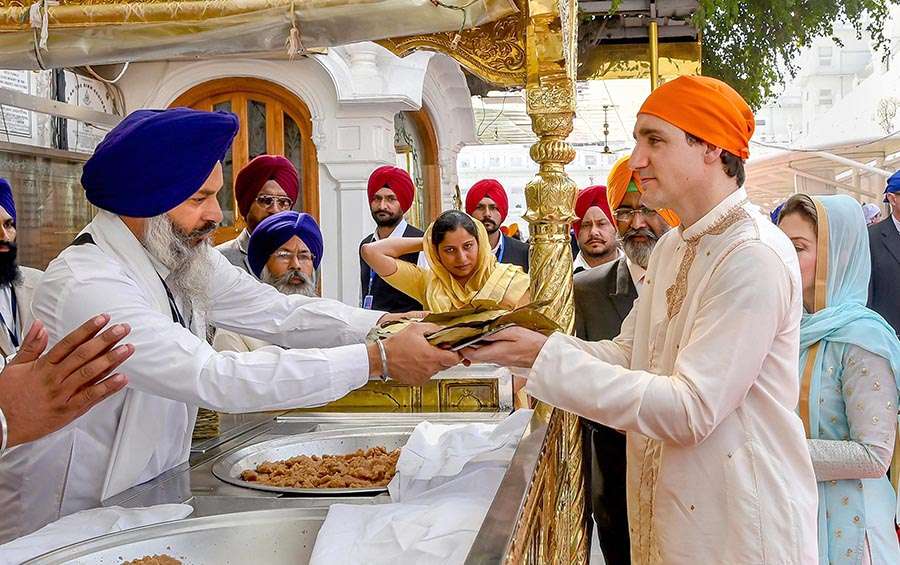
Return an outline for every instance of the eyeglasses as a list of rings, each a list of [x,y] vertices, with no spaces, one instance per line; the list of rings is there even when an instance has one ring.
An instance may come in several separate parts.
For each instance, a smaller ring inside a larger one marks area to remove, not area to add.
[[[615,212],[616,221],[623,222],[631,222],[635,214],[640,213],[645,218],[654,218],[658,213],[658,211],[642,206],[636,209],[626,208],[618,208]]]
[[[265,208],[269,208],[277,204],[277,207],[284,210],[290,209],[294,203],[289,197],[284,197],[268,195],[261,195],[256,197],[256,202]]]
[[[273,254],[273,257],[282,262],[289,262],[296,257],[299,263],[313,263],[313,255],[307,251],[302,251],[297,253],[293,253],[288,251],[278,251]]]

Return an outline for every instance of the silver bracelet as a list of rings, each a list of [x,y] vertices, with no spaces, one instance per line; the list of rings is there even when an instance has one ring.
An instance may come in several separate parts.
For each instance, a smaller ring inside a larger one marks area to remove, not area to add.
[[[388,368],[388,364],[386,352],[385,348],[383,344],[383,340],[379,339],[375,341],[378,347],[380,356],[382,369],[381,378],[384,383],[390,378]]]
[[[8,442],[8,424],[2,409],[0,409],[0,457],[7,450]]]

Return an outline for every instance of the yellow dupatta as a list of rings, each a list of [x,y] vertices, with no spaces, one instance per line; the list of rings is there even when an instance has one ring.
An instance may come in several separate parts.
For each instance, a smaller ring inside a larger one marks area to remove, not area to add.
[[[478,251],[477,264],[474,272],[465,285],[461,285],[441,263],[437,247],[431,243],[433,223],[428,227],[423,238],[423,250],[432,271],[425,289],[426,308],[433,312],[447,312],[471,306],[479,306],[512,309],[518,305],[529,289],[529,276],[517,265],[499,263],[492,251],[488,235],[482,223],[473,219],[477,233]]]

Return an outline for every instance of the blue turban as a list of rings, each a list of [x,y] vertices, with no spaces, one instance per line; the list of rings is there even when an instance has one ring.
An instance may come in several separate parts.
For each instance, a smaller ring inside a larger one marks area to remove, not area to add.
[[[12,218],[14,224],[16,221],[16,212],[14,199],[11,186],[7,180],[3,178],[0,178],[0,205]]]
[[[778,224],[779,217],[782,210],[786,202],[783,202],[777,206],[770,214],[771,221],[776,224]]]
[[[893,193],[900,192],[900,171],[897,171],[888,179],[885,190],[885,195],[884,202],[888,202],[886,195],[888,193]]]
[[[84,166],[81,181],[88,201],[100,208],[119,215],[144,218],[160,215],[178,206],[198,190],[208,178],[217,163],[223,159],[239,127],[238,117],[231,113],[202,111],[185,108],[175,108],[164,110],[138,110],[130,114],[106,135]]]
[[[318,269],[322,258],[323,250],[323,238],[319,227],[314,218],[308,214],[291,211],[285,211],[268,217],[258,224],[250,236],[247,258],[250,268],[256,276],[260,277],[264,267],[273,252],[295,235],[306,244],[313,256],[314,269]]]

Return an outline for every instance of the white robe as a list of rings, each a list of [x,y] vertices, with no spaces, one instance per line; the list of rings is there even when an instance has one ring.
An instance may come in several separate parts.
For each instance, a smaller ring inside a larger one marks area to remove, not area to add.
[[[367,383],[369,369],[364,337],[383,313],[352,308],[332,300],[284,295],[229,264],[221,254],[209,248],[208,256],[215,266],[210,280],[212,301],[208,322],[212,325],[290,347],[333,347],[329,349],[287,350],[273,347],[245,354],[215,352],[204,340],[207,321],[200,315],[190,316],[179,303],[184,318],[192,318],[190,331],[175,323],[161,279],[169,272],[151,257],[118,217],[101,211],[86,229],[97,243],[67,248],[51,263],[35,294],[32,306],[35,316],[45,322],[52,344],[89,318],[104,312],[111,315],[112,323],[128,322],[133,330],[124,342],[135,344],[135,354],[119,369],[130,379],[126,392],[114,395],[65,428],[38,441],[18,446],[0,457],[0,543],[35,530],[61,516],[99,505],[101,500],[153,478],[187,460],[198,405],[228,413],[326,404]]]
[[[548,340],[533,366],[526,390],[537,398],[627,433],[627,487],[632,556],[634,564],[817,564],[817,499],[815,479],[801,421],[795,413],[799,394],[798,357],[802,294],[796,254],[788,239],[746,199],[746,192],[737,190],[690,228],[672,230],[661,238],[652,255],[641,295],[615,340],[590,343],[557,333]]]

